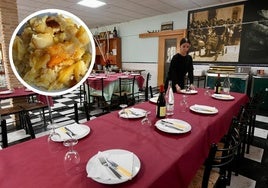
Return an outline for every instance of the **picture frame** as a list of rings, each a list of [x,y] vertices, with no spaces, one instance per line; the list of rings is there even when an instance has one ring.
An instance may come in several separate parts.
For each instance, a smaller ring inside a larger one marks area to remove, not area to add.
[[[192,45],[189,53],[193,58],[194,62],[207,63],[218,63],[233,64],[239,62],[239,50],[240,48],[243,23],[244,9],[244,1],[239,3],[235,3],[219,6],[212,7],[196,10],[190,11],[188,12],[187,35]]]
[[[169,30],[173,30],[173,21],[169,21],[171,22],[166,22],[161,24],[161,31]]]

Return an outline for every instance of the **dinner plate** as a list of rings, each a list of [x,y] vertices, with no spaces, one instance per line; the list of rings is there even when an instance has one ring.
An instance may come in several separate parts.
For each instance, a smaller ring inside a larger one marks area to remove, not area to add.
[[[199,105],[195,104],[195,105],[190,106],[190,110],[191,110],[198,113],[207,114],[214,114],[218,113],[218,109],[214,107],[203,105]]]
[[[158,129],[164,132],[171,133],[179,134],[183,133],[187,133],[187,132],[191,131],[191,125],[188,123],[182,120],[176,119],[166,118],[168,119],[162,119],[157,121],[155,125]]]
[[[157,103],[158,97],[159,96],[151,98],[148,100],[153,103]]]
[[[136,73],[132,73],[129,75],[135,76],[139,76],[141,74]]]
[[[230,95],[224,94],[212,94],[212,97],[216,99],[223,100],[233,100],[234,98],[235,97]]]
[[[103,155],[116,155],[133,154],[133,159],[132,176],[131,180],[132,179],[137,175],[140,170],[141,166],[141,163],[139,159],[134,153],[127,150],[117,149],[112,149],[110,150],[102,151]],[[119,184],[125,182],[130,180],[126,178],[118,179],[103,179],[95,177],[89,177],[91,178],[95,181],[100,183],[107,184]],[[89,160],[86,166],[86,169],[87,173],[88,173],[93,170],[96,165],[101,165],[98,160],[98,153],[89,159]],[[118,163],[119,165],[121,164],[119,163]]]
[[[11,90],[6,90],[4,91],[0,91],[0,94],[5,95],[6,94],[10,94],[14,92]]]
[[[124,76],[123,74],[123,76],[119,76],[119,78],[128,78],[130,76],[126,75]]]
[[[108,77],[104,76],[96,76],[96,78],[101,79],[106,79]]]
[[[118,112],[120,117],[125,118],[131,118],[129,119],[136,118],[140,118],[145,116],[146,112],[145,110],[138,108],[125,108],[127,109],[123,109]]]
[[[60,139],[56,139],[52,137],[52,140],[56,142],[63,142],[65,140],[70,138],[71,137],[66,134],[66,130],[63,128],[65,127],[70,130],[75,134],[77,135],[73,136],[74,138],[79,139],[83,138],[89,134],[90,132],[90,127],[89,127],[86,125],[74,123],[75,124],[71,124],[63,127],[58,127],[60,128],[55,129],[55,133],[56,132],[61,135]]]
[[[180,92],[184,94],[197,94],[199,92],[196,90],[192,90],[186,91],[186,89],[182,89]]]

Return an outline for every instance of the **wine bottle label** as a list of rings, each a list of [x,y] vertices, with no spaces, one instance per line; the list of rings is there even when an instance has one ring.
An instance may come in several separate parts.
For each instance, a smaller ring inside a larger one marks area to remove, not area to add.
[[[161,117],[165,117],[166,113],[166,107],[164,106],[162,107],[160,107],[159,110],[159,116]]]

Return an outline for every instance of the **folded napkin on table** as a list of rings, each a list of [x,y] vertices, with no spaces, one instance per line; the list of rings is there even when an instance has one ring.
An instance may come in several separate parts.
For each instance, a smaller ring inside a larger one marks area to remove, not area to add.
[[[128,117],[132,117],[141,116],[145,115],[145,111],[141,110],[142,109],[132,108],[127,108],[126,110],[125,108],[125,113],[127,114],[122,113],[124,114],[120,113],[125,116],[126,114]]]
[[[76,123],[75,123],[73,124],[72,124],[62,127],[56,129],[55,132],[58,132],[56,133],[60,134],[62,140],[65,140],[70,138],[71,137],[67,135],[66,133],[67,129],[66,131],[64,127],[68,127],[66,128],[69,129],[73,133],[77,135],[83,135],[85,133],[85,129],[80,125]]]
[[[207,106],[203,105],[199,105],[195,104],[194,107],[195,110],[206,111],[211,112],[215,112],[216,110],[216,108],[214,107]]]
[[[105,180],[118,180],[118,178],[111,172],[109,168],[101,164],[98,158],[101,157],[103,157],[118,164],[120,166],[132,173],[133,165],[133,153],[113,154],[98,152],[97,156],[93,159],[90,169],[88,171],[88,177],[95,178],[97,178]],[[120,180],[125,179],[125,180],[130,179],[129,177],[125,176],[119,172],[122,176]]]

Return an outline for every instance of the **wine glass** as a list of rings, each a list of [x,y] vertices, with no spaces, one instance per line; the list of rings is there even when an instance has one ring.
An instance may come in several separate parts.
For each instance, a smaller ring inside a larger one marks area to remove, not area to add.
[[[81,170],[79,165],[80,163],[80,157],[79,153],[75,150],[73,148],[78,142],[77,138],[71,137],[68,139],[64,140],[63,145],[67,147],[69,147],[69,149],[66,153],[64,157],[64,167],[67,174],[72,175],[79,173]]]
[[[61,139],[61,138],[60,134],[55,131],[55,125],[53,121],[52,121],[48,124],[47,128],[51,130],[47,140],[49,149],[52,152],[56,152],[60,150],[61,149],[61,145],[58,143],[54,141],[60,141]]]
[[[145,117],[141,120],[141,124],[143,125],[147,125],[151,126],[152,124],[149,118],[148,119],[148,115],[152,112],[150,111],[146,111],[145,113]]]
[[[121,113],[120,111],[120,117],[122,115],[126,115],[127,116],[128,115],[126,111],[125,110],[127,106],[127,104],[121,104],[119,105],[122,109]]]
[[[184,112],[186,112],[188,108],[187,96],[185,95],[181,96],[183,97],[181,101],[180,102],[181,111]]]
[[[210,89],[210,87],[206,87],[205,90],[204,95],[207,96],[211,96]]]

